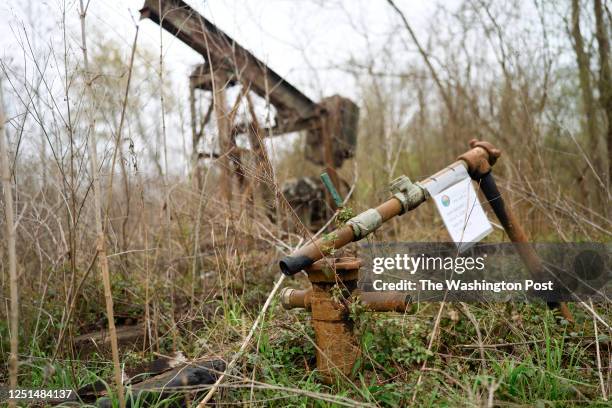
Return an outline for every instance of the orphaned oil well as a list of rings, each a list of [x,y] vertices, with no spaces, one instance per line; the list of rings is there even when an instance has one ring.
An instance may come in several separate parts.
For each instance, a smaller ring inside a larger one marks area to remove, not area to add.
[[[349,305],[351,301],[361,301],[367,310],[380,312],[391,311],[403,312],[410,303],[404,293],[359,293],[357,286],[359,271],[362,262],[359,258],[345,257],[343,258],[327,258],[319,260],[306,269],[312,288],[305,290],[286,288],[281,292],[281,302],[286,309],[297,308],[304,308],[311,311],[317,351],[316,355],[317,367],[325,383],[332,383],[341,378],[350,378],[356,363],[361,355],[359,343],[353,332],[353,323],[349,318]]]
[[[470,143],[470,149],[449,166],[423,181],[412,183],[408,177],[402,176],[392,181],[390,187],[393,197],[374,208],[369,209],[347,221],[345,225],[325,236],[304,246],[278,262],[282,273],[289,276],[305,270],[313,288],[307,290],[283,289],[282,302],[286,308],[300,307],[312,310],[312,323],[317,344],[317,365],[326,383],[350,375],[360,353],[357,340],[353,337],[351,323],[348,319],[347,299],[361,298],[367,309],[374,311],[404,311],[411,299],[401,292],[361,293],[356,289],[361,261],[355,258],[331,258],[326,255],[351,243],[365,238],[389,220],[414,209],[430,198],[429,191],[445,189],[456,181],[458,169],[463,169],[473,180],[478,181],[484,194],[508,236],[514,244],[516,251],[534,278],[542,276],[543,270],[541,261],[531,246],[527,245],[527,237],[516,217],[505,204],[492,176],[492,168],[501,154],[500,150],[490,143],[474,139]],[[549,307],[558,308],[563,316],[570,322],[573,318],[565,303],[549,303]]]
[[[221,165],[222,179],[221,187],[228,203],[232,200],[233,179],[237,180],[240,191],[250,191],[250,202],[254,202],[257,194],[266,202],[274,200],[275,193],[268,183],[260,181],[270,178],[273,171],[263,145],[263,139],[294,132],[305,131],[306,135],[304,158],[310,162],[323,167],[343,194],[348,193],[348,183],[343,180],[337,171],[347,159],[354,157],[357,140],[359,107],[350,99],[337,95],[327,97],[318,102],[312,100],[182,0],[146,0],[141,10],[141,17],[150,19],[181,40],[203,57],[205,62],[195,68],[189,78],[190,100],[192,123],[200,123],[200,129],[192,125],[193,160],[197,167],[201,158],[216,158]],[[287,199],[298,214],[301,223],[311,230],[318,230],[333,213],[336,208],[334,202],[318,180],[304,173],[281,187]],[[226,106],[226,89],[240,85],[244,91],[239,97],[246,100],[251,118],[247,123],[234,123],[234,117]],[[203,128],[214,113],[217,120],[220,152],[198,152],[198,146],[203,134]],[[273,125],[261,125],[255,116],[250,92],[267,101],[275,110]],[[208,114],[199,115],[196,101],[200,93],[195,91],[211,92],[219,103],[211,104]],[[249,148],[240,148],[236,141],[240,134],[245,134],[249,141]],[[244,177],[244,168],[253,168],[259,176],[251,178]],[[275,215],[270,211],[269,216],[274,219]]]

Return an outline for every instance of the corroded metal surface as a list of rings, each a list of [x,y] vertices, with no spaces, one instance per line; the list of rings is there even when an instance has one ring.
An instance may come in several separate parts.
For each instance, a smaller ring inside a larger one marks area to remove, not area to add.
[[[141,17],[150,19],[181,40],[204,57],[213,66],[214,70],[221,70],[230,75],[229,79],[238,79],[242,82],[250,84],[251,89],[258,94],[267,96],[272,104],[286,114],[285,120],[296,120],[310,117],[315,114],[315,103],[239,44],[182,0],[146,0],[141,10]],[[205,68],[200,68],[203,75],[208,74]]]
[[[363,263],[361,259],[350,257],[340,257],[338,258],[330,258],[316,262],[308,268],[308,272],[322,271],[330,268],[334,269],[338,273],[344,273],[357,270],[361,267]]]
[[[248,159],[237,150],[235,135],[247,133],[250,137],[251,147],[259,161],[264,161],[261,153],[256,150],[261,138],[306,130],[305,159],[323,166],[342,195],[349,191],[348,186],[335,171],[345,160],[354,156],[357,140],[359,109],[355,102],[338,95],[329,96],[317,104],[182,0],[145,0],[141,13],[141,18],[149,18],[203,56],[205,62],[194,69],[189,78],[194,156],[193,160],[197,167],[198,158],[197,149],[201,134],[196,129],[195,89],[217,93],[215,108],[219,130],[221,150],[218,154],[223,172],[222,189],[229,205],[232,198],[232,173],[236,175],[243,191],[247,182],[244,177],[243,162]],[[224,108],[223,97],[225,88],[241,84],[243,95],[247,95],[252,91],[274,107],[274,119],[266,126],[258,126],[254,117],[245,123],[234,123],[235,115],[227,112],[220,117],[219,112]],[[291,206],[299,209],[299,218],[309,230],[318,230],[334,211],[335,207],[329,195],[317,184],[312,192],[317,198],[303,201],[301,196],[292,196],[291,185],[283,186],[284,194]],[[270,198],[269,188],[259,183],[264,198]],[[249,185],[247,189],[252,196],[253,185]],[[294,229],[294,225],[288,225],[288,229]],[[274,173],[268,168],[268,175]],[[266,178],[258,174],[259,179]],[[201,127],[206,123],[204,118]]]
[[[359,113],[359,108],[354,102],[338,95],[325,98],[317,104],[317,113],[321,120],[321,125],[308,131],[306,138],[305,158],[315,163],[328,167],[339,168],[345,160],[354,156],[357,143],[357,137]],[[334,174],[330,173],[333,183],[338,187],[338,180],[334,180]]]
[[[493,175],[489,172],[485,176],[480,178],[480,187],[497,217],[511,241],[515,244],[514,247],[532,276],[538,280],[544,280],[545,276],[543,266],[541,261],[534,249],[533,245],[529,244],[528,237],[521,224],[511,210],[506,204],[496,185]],[[562,302],[558,304],[548,304],[552,308],[558,308],[566,320],[573,321],[573,317],[566,304]]]
[[[310,301],[310,306],[312,314],[312,324],[314,329],[317,348],[317,367],[321,374],[323,381],[327,383],[332,383],[338,378],[350,376],[355,363],[360,355],[359,343],[353,334],[352,322],[348,318],[348,311],[347,306],[343,299],[348,299],[356,287],[359,268],[362,263],[360,259],[344,257],[324,259],[313,264],[309,269],[312,286]],[[340,291],[346,295],[340,300],[339,296]]]
[[[317,346],[316,359],[317,357],[317,367],[321,374],[323,381],[327,383],[333,383],[337,378],[350,377],[354,366],[361,353],[356,339],[352,332],[352,324],[346,320],[338,321],[326,321],[313,319],[312,323],[315,333],[315,339]]]
[[[307,176],[288,180],[282,184],[281,190],[283,195],[303,225],[307,228],[312,230],[316,228],[320,228],[327,219],[327,209],[325,199],[325,193],[322,185],[317,177],[312,177]],[[289,228],[292,224],[286,226]]]
[[[287,275],[292,275],[308,267],[318,260],[322,258],[332,250],[341,248],[349,243],[365,237],[370,231],[364,234],[356,234],[350,220],[346,225],[319,239],[306,245],[280,261],[279,265],[282,272]],[[471,149],[460,157],[458,161],[441,172],[458,165],[466,165],[469,174],[473,177],[480,175],[484,171],[488,172],[502,152],[489,143],[475,140],[470,141]],[[380,216],[381,220],[380,224],[384,224],[390,219],[404,212],[402,201],[395,196],[374,209]],[[429,197],[422,188],[422,194],[419,199],[412,203],[409,209],[414,209]],[[424,185],[435,182],[436,178],[440,172],[417,184]],[[354,218],[358,219],[361,215]]]
[[[478,179],[489,173],[492,167],[501,155],[501,150],[497,148],[489,142],[481,141],[473,138],[469,143],[471,149],[457,158],[463,161],[467,164],[468,172],[473,179]]]
[[[405,312],[412,302],[411,297],[403,292],[368,292],[354,291],[351,297],[351,301],[361,302],[368,311],[377,312]],[[312,289],[304,289],[284,288],[280,294],[281,302],[282,306],[286,309],[302,308],[309,311],[311,310],[312,294]]]
[[[284,309],[303,308],[307,310],[311,310],[311,301],[312,289],[303,289],[285,288],[281,290],[280,295],[281,303]]]
[[[362,262],[359,258],[343,257],[341,258],[326,258],[316,262],[308,268],[308,275],[312,285],[310,289],[301,290],[286,288],[281,292],[281,302],[286,309],[297,308],[304,308],[312,312],[312,323],[315,333],[317,367],[324,382],[333,383],[337,380],[351,377],[356,363],[361,355],[359,340],[353,333],[353,323],[349,318],[349,306],[351,302],[361,302],[368,311],[391,311],[404,312],[410,302],[407,295],[399,292],[383,293],[362,293],[356,288]]]
[[[405,312],[412,302],[410,296],[402,292],[362,292],[355,295],[368,311],[377,312],[398,312],[402,313]]]

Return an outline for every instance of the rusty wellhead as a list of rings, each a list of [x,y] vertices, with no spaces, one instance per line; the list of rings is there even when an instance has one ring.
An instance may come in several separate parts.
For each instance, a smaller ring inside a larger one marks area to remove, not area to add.
[[[315,263],[307,270],[309,278],[312,284],[311,306],[312,320],[317,348],[316,354],[317,366],[324,382],[331,383],[339,376],[350,376],[354,366],[361,354],[358,341],[353,334],[353,323],[348,318],[348,311],[345,305],[340,302],[333,289],[339,288],[347,299],[356,288],[359,275],[359,268],[363,264],[359,258],[341,258],[323,259]]]
[[[362,293],[357,287],[362,260],[357,258],[344,257],[342,258],[325,258],[316,262],[306,269],[312,288],[306,289],[284,288],[280,295],[283,307],[287,309],[303,308],[312,312],[312,323],[315,334],[317,367],[324,382],[330,384],[339,379],[352,377],[356,363],[361,355],[360,340],[354,335],[353,323],[349,318],[349,305],[351,301],[360,301],[367,311],[386,312],[404,312],[411,301],[409,296],[400,292],[372,293]]]
[[[342,258],[327,258],[319,260],[307,268],[308,276],[313,288],[305,291],[285,288],[281,294],[281,300],[284,308],[293,308],[297,307],[310,309],[312,316],[312,324],[315,334],[317,367],[324,383],[332,384],[336,379],[350,377],[354,366],[361,354],[358,340],[353,333],[353,323],[348,318],[348,309],[339,297],[348,299],[356,289],[359,276],[359,269],[362,264],[360,259],[348,257]]]
[[[528,238],[518,220],[504,201],[496,185],[491,171],[502,152],[490,143],[473,139],[470,143],[470,148],[453,163],[430,177],[415,183],[404,175],[391,182],[392,197],[375,208],[371,208],[348,220],[346,224],[324,237],[312,241],[279,261],[279,266],[283,274],[290,276],[303,270],[307,272],[312,285],[312,290],[284,289],[281,298],[285,308],[301,307],[312,310],[312,322],[315,332],[317,347],[317,366],[326,382],[332,382],[338,374],[349,376],[360,354],[358,342],[352,334],[352,324],[349,319],[346,299],[358,297],[369,311],[403,311],[411,300],[400,293],[374,294],[360,293],[356,289],[360,260],[355,258],[325,258],[327,254],[348,244],[363,239],[394,217],[415,209],[429,198],[429,191],[433,185],[440,191],[456,182],[454,174],[457,166],[463,166],[472,179],[478,182],[487,200],[532,276],[537,277],[541,275],[541,262],[531,246],[526,245]],[[574,319],[565,303],[549,303],[549,307],[558,309],[570,323]],[[338,287],[343,293],[338,297]]]

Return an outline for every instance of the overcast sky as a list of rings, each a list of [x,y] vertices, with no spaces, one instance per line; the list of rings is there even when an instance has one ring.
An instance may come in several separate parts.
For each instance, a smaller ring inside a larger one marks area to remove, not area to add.
[[[187,0],[189,4],[316,102],[327,95],[340,94],[359,102],[358,90],[353,78],[337,68],[351,59],[362,60],[371,55],[388,40],[389,33],[399,22],[398,17],[385,0]],[[66,10],[69,50],[75,60],[81,60],[78,0],[6,0],[0,3],[0,58],[11,65],[30,67],[26,71],[32,72],[33,66],[22,48],[24,26],[34,46],[44,54],[53,46],[55,57],[61,60],[63,51],[62,10]],[[149,20],[139,20],[139,11],[145,0],[90,0],[87,16],[88,35],[102,35],[121,46],[127,62],[137,23],[140,27],[137,53],[148,49],[154,56],[160,52],[160,27]],[[202,62],[201,56],[179,40],[162,30],[161,41],[163,45],[165,66],[170,73],[176,88],[175,95],[187,107],[188,77],[194,66]],[[435,1],[396,0],[420,37],[427,38],[427,24],[435,7]],[[46,80],[59,85],[63,80],[61,63],[44,73]],[[189,142],[179,141],[175,137],[169,141],[171,149],[180,156]],[[289,146],[281,140],[275,139],[274,145]],[[401,67],[384,67],[389,71],[401,71]],[[406,58],[419,58],[414,53]],[[169,126],[177,126],[175,119]],[[30,133],[25,131],[26,142]],[[18,111],[18,104],[11,104]]]
[[[350,59],[362,62],[373,60],[379,62],[378,70],[385,73],[406,72],[409,66],[423,63],[398,16],[385,0],[187,0],[189,4],[316,102],[337,93],[361,104],[360,88],[353,77],[337,67],[345,66]],[[81,60],[78,0],[4,0],[0,5],[0,58],[11,66],[29,66],[24,72],[33,73],[33,65],[19,43],[24,41],[24,26],[39,52],[48,52],[51,46],[58,61],[45,74],[45,78],[61,89],[63,75],[61,58],[63,51],[62,10],[66,10],[67,41],[73,62]],[[137,52],[157,55],[160,48],[160,27],[148,19],[140,21],[139,11],[145,0],[90,0],[87,16],[88,33],[91,43],[95,34],[120,45],[127,63],[135,31],[135,23],[140,27]],[[442,19],[435,14],[440,4],[453,13],[461,2],[457,0],[396,0],[422,43],[429,47],[430,29],[451,41],[462,29],[453,18]],[[165,68],[170,72],[175,88],[174,95],[182,104],[181,112],[188,118],[188,77],[194,66],[202,62],[202,57],[175,37],[161,29]],[[522,53],[522,41],[542,41],[538,16],[533,12],[534,1],[523,1],[514,3],[492,2],[495,8],[504,9],[500,18],[508,18],[505,41],[511,52]],[[474,58],[484,55],[495,65],[496,38],[480,38],[477,33],[466,46],[475,48]],[[559,30],[559,38],[567,38],[556,14],[567,15],[567,10],[552,3],[540,3],[547,5],[548,26],[553,30]],[[435,65],[444,60],[447,53],[456,51],[458,44],[438,42],[430,50]],[[381,63],[381,50],[390,39],[394,42],[390,48],[392,58]],[[178,154],[190,141],[172,145]],[[527,31],[524,37],[513,37],[513,29]],[[495,68],[474,75],[496,76]],[[177,120],[168,124],[178,131]],[[476,9],[478,2],[465,4]],[[551,44],[556,42],[556,35],[551,35]],[[444,75],[444,68],[438,66],[439,71]],[[554,63],[561,61],[558,53]]]
[[[352,56],[363,56],[368,47],[363,33],[367,32],[372,49],[384,41],[390,28],[399,21],[385,0],[189,0],[188,3],[304,92],[316,100],[322,96],[338,93],[354,98],[350,83],[333,67],[344,63]],[[34,23],[42,32],[40,37],[51,38],[60,36],[61,8],[67,8],[67,25],[73,28],[73,34],[78,35],[78,0],[49,0],[43,1],[9,0],[0,4],[0,55],[4,58],[19,58],[15,35],[19,23]],[[134,34],[134,19],[138,20],[143,0],[91,0],[88,12],[88,27],[95,26],[110,39],[123,43],[127,54]],[[202,61],[202,57],[173,36],[163,32],[162,39],[165,51],[165,62],[176,81],[185,83],[192,66]],[[398,0],[398,4],[407,15],[417,31],[426,37],[426,21],[433,11],[434,1]],[[139,49],[149,48],[157,53],[160,44],[159,26],[148,20],[142,20],[140,24]]]

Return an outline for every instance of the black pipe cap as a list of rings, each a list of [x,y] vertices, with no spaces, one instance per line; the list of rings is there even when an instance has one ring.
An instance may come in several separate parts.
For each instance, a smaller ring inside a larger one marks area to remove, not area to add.
[[[312,265],[314,261],[308,257],[304,255],[300,255],[298,256],[287,256],[280,260],[279,266],[283,274],[287,276],[291,276]]]

